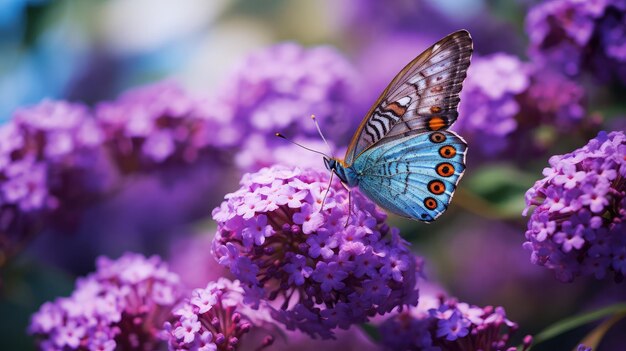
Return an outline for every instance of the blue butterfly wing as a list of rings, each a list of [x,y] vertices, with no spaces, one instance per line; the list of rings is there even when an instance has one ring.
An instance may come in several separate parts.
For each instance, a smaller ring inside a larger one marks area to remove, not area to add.
[[[361,191],[381,206],[398,215],[427,222],[433,221],[446,210],[465,168],[465,158],[467,146],[464,140],[453,132],[444,130],[411,135],[369,148],[358,157],[352,166],[356,173]]]

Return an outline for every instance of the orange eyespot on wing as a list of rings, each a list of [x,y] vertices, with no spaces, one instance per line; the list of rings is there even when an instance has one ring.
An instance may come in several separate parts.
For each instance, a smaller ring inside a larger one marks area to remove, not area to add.
[[[436,209],[437,207],[437,202],[434,198],[430,197],[426,197],[428,198],[424,199],[424,205],[427,209],[432,210]]]
[[[429,119],[427,123],[427,128],[430,130],[435,131],[440,130],[448,126],[447,121],[444,117],[436,116],[434,116]]]
[[[430,141],[434,143],[441,143],[445,141],[446,140],[446,136],[443,133],[437,132],[433,133],[429,136]]]
[[[438,180],[433,180],[429,182],[428,186],[428,190],[432,193],[436,195],[439,195],[445,192],[445,185],[442,181]]]
[[[465,169],[465,156],[467,147],[463,139],[451,131],[443,130],[406,136],[369,149],[351,166],[359,178],[359,188],[364,194],[389,211],[408,218],[431,222],[435,220],[446,211],[459,181]],[[454,157],[443,157],[443,156],[453,153]]]
[[[455,171],[455,169],[453,165],[449,163],[445,162],[444,162],[437,165],[436,170],[437,174],[443,177],[449,177],[453,175]]]
[[[454,146],[450,145],[448,145],[441,147],[439,150],[439,154],[444,158],[453,158],[456,154],[456,149]]]

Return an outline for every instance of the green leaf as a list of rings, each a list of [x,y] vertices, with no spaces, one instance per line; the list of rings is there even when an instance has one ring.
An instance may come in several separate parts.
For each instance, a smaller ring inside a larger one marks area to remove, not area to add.
[[[20,350],[29,351],[35,349],[34,338],[26,333],[31,315],[36,312],[45,301],[49,301],[60,296],[68,296],[73,288],[74,278],[63,271],[46,264],[35,262],[35,258],[27,254],[23,253],[0,270],[1,279],[3,285],[0,294],[0,329],[7,337],[0,339],[0,350]]]
[[[610,316],[615,316],[623,314],[626,314],[626,303],[618,303],[590,312],[571,317],[558,322],[550,326],[538,334],[534,338],[534,344],[536,345],[550,339],[569,331],[594,321]]]
[[[377,327],[371,324],[365,323],[361,324],[360,323],[360,328],[367,334],[372,341],[377,343],[381,341],[381,336],[379,331]]]
[[[512,165],[503,163],[504,164],[496,164],[482,167],[472,172],[470,177],[467,181],[471,189],[478,194],[485,195],[496,193],[498,189],[508,188],[517,189],[528,189],[542,175],[527,173],[522,171]]]
[[[579,343],[596,350],[604,336],[614,325],[622,319],[626,317],[626,310],[625,312],[616,314],[611,318],[606,320],[598,326],[583,338]]]
[[[498,164],[480,168],[473,172],[463,187],[459,189],[469,193],[468,197],[463,199],[468,201],[465,208],[471,211],[476,212],[488,218],[510,219],[521,217],[521,213],[525,206],[524,197],[525,192],[530,188],[537,179],[537,175],[526,173],[509,164]]]

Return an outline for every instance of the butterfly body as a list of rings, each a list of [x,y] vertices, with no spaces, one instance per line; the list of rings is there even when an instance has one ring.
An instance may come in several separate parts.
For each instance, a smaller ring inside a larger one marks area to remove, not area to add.
[[[402,216],[427,222],[433,221],[446,210],[465,168],[466,142],[455,133],[447,130],[458,116],[459,94],[469,66],[472,50],[472,41],[468,31],[458,31],[442,39],[412,61],[395,77],[365,117],[351,141],[344,160],[333,158],[324,158],[326,167],[337,175],[343,183],[351,187],[358,187],[367,196],[385,209]]]
[[[326,168],[337,175],[341,182],[351,187],[358,186],[359,176],[353,167],[346,165],[342,160],[335,158],[328,158],[324,158]]]

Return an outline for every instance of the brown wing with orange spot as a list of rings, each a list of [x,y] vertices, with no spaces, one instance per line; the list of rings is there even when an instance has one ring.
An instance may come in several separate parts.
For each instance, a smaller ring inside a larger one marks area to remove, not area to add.
[[[364,151],[372,146],[417,133],[447,129],[458,117],[457,107],[460,100],[459,96],[470,62],[473,46],[470,34],[464,30],[460,30],[447,36],[422,53],[407,65],[392,81],[369,111],[353,137],[345,156],[345,162],[349,165]]]

